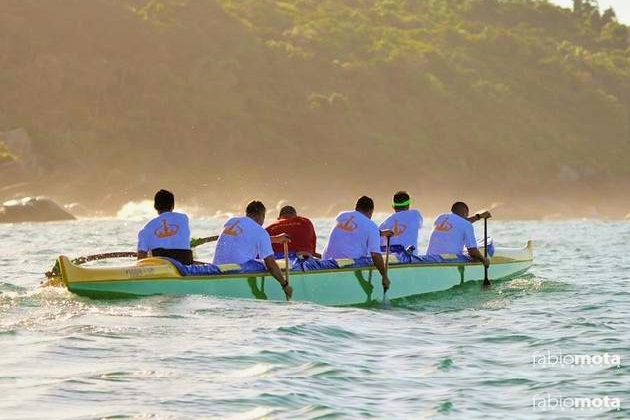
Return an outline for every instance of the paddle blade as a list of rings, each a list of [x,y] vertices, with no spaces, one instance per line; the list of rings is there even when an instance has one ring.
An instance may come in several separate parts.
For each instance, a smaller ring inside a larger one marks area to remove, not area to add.
[[[484,267],[484,279],[482,284],[482,288],[483,290],[487,290],[491,288],[491,282],[488,275],[488,267]]]

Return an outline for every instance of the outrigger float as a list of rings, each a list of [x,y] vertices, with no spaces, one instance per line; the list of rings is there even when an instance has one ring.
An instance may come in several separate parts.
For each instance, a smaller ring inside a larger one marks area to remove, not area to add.
[[[218,266],[209,264],[187,266],[166,258],[147,258],[136,262],[132,265],[119,267],[86,267],[73,264],[65,255],[58,258],[61,280],[72,293],[97,298],[109,298],[156,295],[180,295],[199,294],[235,298],[249,298],[275,300],[284,300],[285,296],[279,284],[257,260],[242,265],[232,264]],[[349,305],[366,304],[384,299],[380,275],[369,258],[335,260],[291,259],[290,280],[293,290],[293,300],[312,302],[325,305]],[[388,274],[392,284],[386,296],[392,300],[449,289],[464,282],[484,280],[484,268],[482,264],[470,261],[465,255],[417,256],[408,255],[403,252],[395,252],[389,255]],[[519,248],[495,248],[488,274],[492,280],[513,278],[526,272],[533,265],[533,244],[530,240],[525,247]],[[284,260],[279,260],[279,264],[284,270]]]

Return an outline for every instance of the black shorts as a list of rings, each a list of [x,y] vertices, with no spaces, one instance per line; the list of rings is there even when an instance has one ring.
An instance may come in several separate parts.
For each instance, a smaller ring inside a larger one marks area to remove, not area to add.
[[[168,257],[176,260],[182,263],[182,264],[189,265],[193,264],[193,255],[192,250],[186,249],[173,249],[157,248],[151,250],[152,256],[157,257]]]

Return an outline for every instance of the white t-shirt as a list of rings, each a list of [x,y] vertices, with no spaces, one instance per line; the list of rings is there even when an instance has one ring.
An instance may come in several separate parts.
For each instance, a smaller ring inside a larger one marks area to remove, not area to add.
[[[213,262],[216,265],[232,263],[241,264],[253,259],[264,259],[274,254],[271,243],[271,239],[266,230],[251,218],[244,216],[242,217],[234,217],[228,220],[224,226],[224,229],[219,237]]]
[[[431,234],[427,251],[427,255],[452,254],[462,254],[465,246],[467,248],[477,248],[477,243],[472,223],[460,216],[453,213],[445,213],[437,217],[434,223],[434,227]]]
[[[388,229],[393,231],[394,233],[390,240],[390,245],[400,245],[406,248],[410,246],[415,246],[414,254],[417,254],[419,230],[421,229],[423,222],[423,218],[419,210],[411,209],[392,213],[378,228],[382,230]],[[381,236],[381,245],[386,245],[386,238]]]
[[[332,228],[328,243],[323,253],[323,259],[342,258],[357,258],[369,256],[373,252],[380,253],[380,233],[376,224],[370,219],[358,211],[341,212],[336,219],[337,224]]]
[[[148,222],[138,234],[138,251],[142,251],[147,252],[153,249],[159,248],[170,249],[190,249],[190,236],[189,221],[186,214],[174,212],[165,212],[160,214],[155,218]]]

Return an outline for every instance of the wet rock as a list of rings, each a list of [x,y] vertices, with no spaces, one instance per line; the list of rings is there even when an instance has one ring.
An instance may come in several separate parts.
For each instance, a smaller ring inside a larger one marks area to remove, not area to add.
[[[0,208],[0,223],[38,222],[66,220],[74,220],[75,217],[52,200],[45,197],[26,197],[21,199],[6,201]]]
[[[94,215],[94,212],[89,209],[81,203],[74,202],[64,206],[65,209],[70,213],[75,216],[80,217],[89,217]]]

